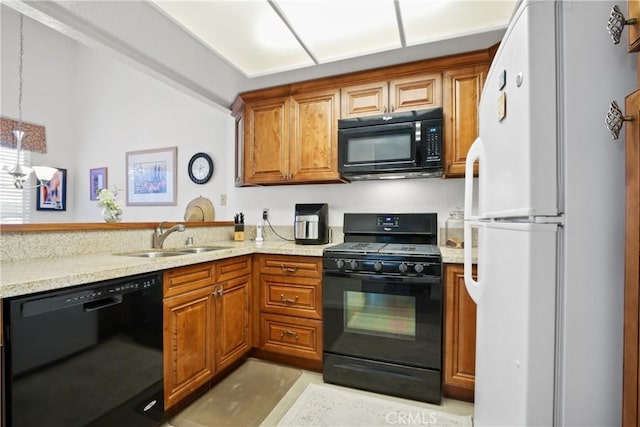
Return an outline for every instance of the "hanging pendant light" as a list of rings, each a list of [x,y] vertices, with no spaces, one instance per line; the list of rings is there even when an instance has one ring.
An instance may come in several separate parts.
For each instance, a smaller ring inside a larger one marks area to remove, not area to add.
[[[28,180],[31,174],[34,173],[39,182],[35,187],[42,185],[42,183],[50,181],[58,170],[54,168],[46,166],[35,166],[32,168],[20,164],[20,155],[22,147],[22,142],[27,132],[23,131],[22,108],[23,86],[23,67],[24,45],[23,26],[24,16],[20,13],[19,32],[19,41],[20,45],[18,74],[19,80],[18,112],[19,114],[17,128],[12,131],[16,141],[16,149],[17,153],[15,166],[7,171],[14,178],[14,186],[19,189],[25,189],[24,182]]]

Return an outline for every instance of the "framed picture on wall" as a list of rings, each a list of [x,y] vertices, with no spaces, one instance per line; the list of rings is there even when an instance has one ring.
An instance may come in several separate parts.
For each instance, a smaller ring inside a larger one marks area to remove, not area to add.
[[[177,168],[176,164],[177,152],[177,147],[168,147],[170,148],[155,149],[131,152],[126,152],[127,190],[126,205],[177,205]]]
[[[67,170],[59,168],[50,181],[44,182],[36,188],[36,206],[37,210],[66,211],[66,180]]]
[[[100,190],[108,187],[107,172],[107,167],[100,168],[90,169],[90,200],[94,201],[98,200],[98,193]]]

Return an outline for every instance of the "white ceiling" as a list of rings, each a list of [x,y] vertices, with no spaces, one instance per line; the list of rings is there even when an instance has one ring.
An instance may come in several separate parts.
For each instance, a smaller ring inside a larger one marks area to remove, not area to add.
[[[247,91],[488,48],[501,40],[515,5],[516,0],[174,0],[170,1],[158,0],[0,0],[0,10],[9,7],[91,48],[129,64],[204,102],[228,110],[238,94]]]
[[[196,0],[151,0],[155,5],[175,22],[249,78],[263,76],[388,51],[506,28],[517,0]]]

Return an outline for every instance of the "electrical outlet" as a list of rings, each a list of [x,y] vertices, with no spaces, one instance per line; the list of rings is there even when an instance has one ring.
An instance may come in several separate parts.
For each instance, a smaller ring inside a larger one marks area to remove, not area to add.
[[[268,216],[269,210],[268,208],[263,208],[262,213],[262,219],[264,220],[268,220]]]

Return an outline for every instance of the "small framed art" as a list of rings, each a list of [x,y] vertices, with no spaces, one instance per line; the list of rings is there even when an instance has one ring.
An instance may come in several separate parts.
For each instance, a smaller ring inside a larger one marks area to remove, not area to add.
[[[66,211],[66,177],[67,173],[66,169],[62,169],[58,168],[58,170],[50,181],[44,182],[36,188],[36,206],[37,210],[45,210]]]
[[[177,173],[176,169],[177,147],[130,152],[126,152],[127,188],[127,205],[177,205]]]
[[[90,200],[94,201],[98,200],[98,193],[101,189],[108,188],[108,176],[107,167],[100,168],[90,169]]]

